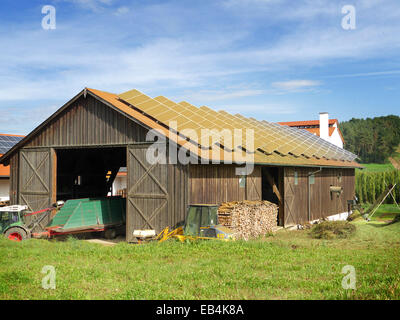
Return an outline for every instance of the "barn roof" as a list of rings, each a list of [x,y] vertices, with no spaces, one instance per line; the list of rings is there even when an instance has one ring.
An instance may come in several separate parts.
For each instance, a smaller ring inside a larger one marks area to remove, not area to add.
[[[318,128],[320,124],[320,120],[306,120],[302,121],[298,121],[284,122],[279,122],[279,124],[288,126],[292,127],[307,126],[318,126]],[[338,123],[338,119],[329,119],[329,125],[334,125],[332,124]]]
[[[8,151],[17,143],[22,140],[24,136],[20,135],[8,134],[0,134],[0,157]],[[0,178],[9,177],[10,173],[10,169],[8,166],[4,166],[0,164]]]
[[[9,150],[17,143],[22,140],[24,136],[20,135],[8,134],[0,133],[0,155],[3,154],[4,154]]]
[[[7,177],[9,177],[10,173],[9,167],[7,166],[1,165],[0,163],[0,178]],[[0,159],[2,155],[3,154],[0,154]]]
[[[280,124],[285,126],[301,128],[319,136],[320,136],[319,125],[320,127],[320,120],[308,120],[304,121],[300,121],[282,122],[277,122]],[[335,130],[337,130],[344,144],[344,138],[341,131],[339,127],[339,123],[338,119],[329,119],[328,126],[329,124],[329,137],[333,134]],[[336,123],[336,127],[332,126]]]
[[[224,111],[216,111],[205,106],[197,107],[187,102],[181,102],[177,103],[162,96],[152,98],[135,89],[119,94],[115,94],[89,88],[84,90],[44,122],[3,157],[0,162],[4,162],[14,152],[51,121],[81,95],[89,94],[107,105],[148,128],[153,129],[203,159],[214,160],[225,162],[233,158],[234,162],[245,161],[269,165],[348,167],[360,167],[354,160],[358,157],[349,152],[323,140],[313,134],[301,129],[293,128],[277,124],[245,117],[238,114],[234,115]],[[212,139],[203,139],[205,129],[221,131],[228,128],[233,133],[231,149],[223,146],[227,144],[227,138],[223,139],[218,133],[211,133]],[[254,129],[254,143],[246,141],[246,129]],[[233,129],[244,129],[242,137]]]

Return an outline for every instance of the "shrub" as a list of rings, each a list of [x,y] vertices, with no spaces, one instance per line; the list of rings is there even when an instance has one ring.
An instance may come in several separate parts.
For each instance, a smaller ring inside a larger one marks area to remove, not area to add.
[[[310,234],[312,238],[319,239],[326,239],[347,238],[354,234],[356,230],[355,226],[347,221],[325,221],[316,225],[311,229]]]

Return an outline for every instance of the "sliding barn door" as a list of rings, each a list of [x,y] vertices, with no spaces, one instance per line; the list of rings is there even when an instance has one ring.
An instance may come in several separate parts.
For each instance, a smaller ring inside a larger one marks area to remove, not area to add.
[[[127,183],[127,218],[126,237],[127,241],[135,241],[132,234],[135,229],[150,229],[154,230],[158,233],[167,225],[169,201],[168,182],[168,165],[164,164],[150,164],[146,159],[146,153],[149,145],[136,145],[128,146],[127,151],[128,185]]]
[[[19,191],[18,204],[24,205],[28,205],[28,210],[35,211],[49,207],[55,200],[55,193],[56,189],[55,182],[55,175],[52,168],[56,166],[54,150],[50,149],[22,149],[19,153],[20,172],[19,173]],[[47,225],[50,217],[48,219],[44,219],[42,223],[43,226]]]

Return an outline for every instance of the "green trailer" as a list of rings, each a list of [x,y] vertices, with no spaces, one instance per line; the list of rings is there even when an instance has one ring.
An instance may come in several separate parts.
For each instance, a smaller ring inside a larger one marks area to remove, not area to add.
[[[125,225],[126,219],[126,211],[125,207],[126,203],[125,199],[118,197],[111,197],[109,198],[95,198],[75,199],[66,201],[64,205],[46,228],[47,231],[52,235],[69,234],[74,233],[105,231],[107,239],[115,236],[117,229]]]

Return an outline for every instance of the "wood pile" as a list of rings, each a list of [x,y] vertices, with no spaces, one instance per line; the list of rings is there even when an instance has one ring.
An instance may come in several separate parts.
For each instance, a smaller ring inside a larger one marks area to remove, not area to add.
[[[218,210],[218,215],[219,223],[233,230],[236,239],[242,239],[247,240],[263,236],[272,231],[277,225],[278,206],[268,201],[235,201],[231,202],[222,203]]]

